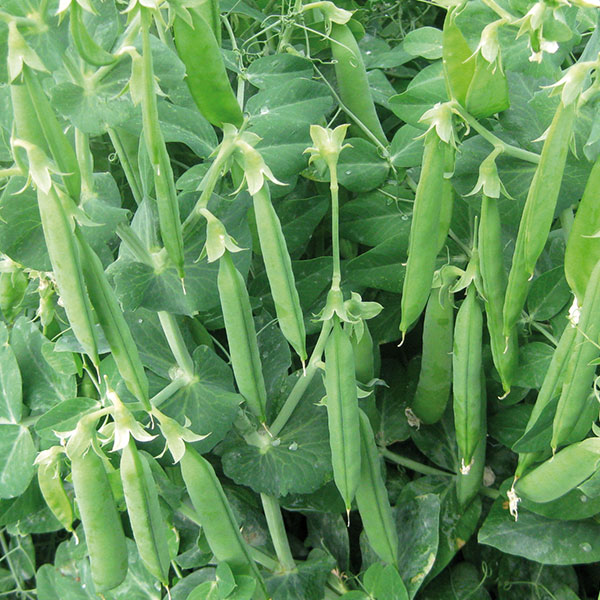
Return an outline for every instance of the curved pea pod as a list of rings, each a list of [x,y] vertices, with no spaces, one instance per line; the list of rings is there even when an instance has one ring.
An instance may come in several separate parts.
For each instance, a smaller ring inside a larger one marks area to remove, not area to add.
[[[199,110],[205,118],[215,126],[222,127],[224,123],[230,123],[239,128],[243,121],[243,115],[228,78],[219,43],[211,26],[200,12],[193,9],[189,9],[192,20],[192,27],[180,17],[176,17],[174,23],[174,39],[178,55],[186,67],[186,80],[192,96]]]
[[[73,41],[78,52],[83,59],[90,64],[98,67],[112,64],[116,61],[116,57],[102,48],[90,35],[83,21],[83,10],[77,2],[70,3],[70,30]]]
[[[401,301],[401,317],[400,330],[403,335],[418,318],[425,307],[431,288],[438,249],[437,242],[439,233],[440,201],[443,192],[445,152],[447,145],[440,139],[435,131],[431,130],[425,137],[425,141],[421,174],[415,197],[409,243],[408,257]]]
[[[46,452],[46,459],[42,459],[42,453],[38,462],[38,469],[37,474],[40,490],[48,506],[54,515],[67,531],[71,532],[73,530],[72,525],[74,517],[72,503],[65,490],[61,474],[61,467],[60,454],[62,454],[62,448],[55,446]]]
[[[344,24],[332,23],[330,35],[330,46],[335,62],[334,66],[341,99],[344,104],[352,113],[382,144],[387,145],[388,143],[377,114],[370,89],[366,71],[356,39],[348,26]],[[364,131],[357,127],[354,132],[362,137],[366,137]]]
[[[492,353],[494,364],[500,376],[504,391],[508,394],[518,363],[518,342],[515,328],[511,329],[507,339],[503,331],[503,306],[507,279],[503,261],[503,250],[500,214],[498,208],[498,200],[484,195],[482,199],[481,215],[479,228],[478,245],[481,275],[485,297],[485,309]]]
[[[381,559],[389,564],[396,565],[398,558],[398,538],[395,523],[381,471],[381,460],[377,448],[373,432],[367,415],[359,408],[361,459],[360,482],[356,491],[356,501],[364,529],[371,547]]]
[[[452,366],[454,309],[449,291],[434,289],[428,301],[424,319],[421,367],[414,398],[411,407],[415,415],[426,424],[433,424],[441,418],[446,408],[452,386]]]
[[[510,105],[507,77],[498,61],[491,63],[486,60],[479,51],[471,59],[475,64],[472,79],[469,86],[465,101],[465,106],[470,113],[477,118],[485,118],[507,109]]]
[[[77,234],[81,256],[82,269],[92,305],[95,310],[96,315],[109,343],[110,348],[119,372],[132,394],[149,410],[150,406],[148,395],[148,381],[136,346],[115,294],[107,279],[102,265],[97,255],[78,230]]]
[[[442,187],[442,193],[440,206],[437,252],[439,254],[446,242],[452,219],[454,200],[454,189],[451,180],[451,176],[454,171],[455,161],[455,150],[448,144],[445,152],[444,177]]]
[[[193,505],[200,519],[203,530],[209,545],[217,560],[226,562],[235,571],[254,576],[258,583],[259,595],[254,597],[267,598],[264,583],[256,565],[250,555],[248,547],[241,534],[233,512],[220,483],[211,464],[187,444],[186,449],[180,462],[182,475],[189,495]]]
[[[600,438],[590,438],[581,442],[568,446],[518,480],[515,485],[515,490],[517,494],[537,503],[549,502],[561,497],[579,485],[595,473],[600,463]]]
[[[504,324],[504,333],[506,338],[518,322],[528,293],[529,283],[537,261],[545,245],[553,219],[567,156],[570,138],[573,128],[575,112],[575,103],[565,106],[560,102],[546,137],[539,162],[530,186],[520,222],[511,269],[509,275],[503,312]]]
[[[252,317],[252,312],[247,290],[243,278],[234,265],[229,251],[225,251],[219,262],[218,280],[218,288],[234,374],[240,392],[245,398],[250,409],[261,421],[265,421],[266,392],[257,341],[256,331]]]
[[[112,491],[102,459],[95,452],[93,448],[89,448],[83,453],[77,453],[71,457],[72,478],[78,507],[85,534],[88,551],[90,557],[92,578],[97,592],[107,591],[120,585],[126,577],[128,568],[128,560],[125,537],[120,517],[117,511]]]
[[[145,458],[140,455],[131,436],[129,442],[123,450],[120,465],[120,472],[125,500],[135,541],[142,559],[149,572],[157,578],[163,585],[167,585],[170,560],[167,539],[166,523],[161,513],[156,486],[149,466]]]
[[[302,361],[306,361],[306,336],[304,322],[290,257],[279,219],[272,205],[268,186],[266,183],[253,197],[253,204],[261,250],[280,328],[283,334],[299,356]]]
[[[325,347],[325,381],[328,421],[334,480],[349,512],[360,479],[361,465],[359,419],[359,413],[353,351],[351,342],[346,331],[344,331],[336,317],[332,330]]]
[[[454,332],[453,355],[452,367],[453,371],[453,400],[456,437],[461,463],[461,470],[467,473],[474,456],[475,450],[481,438],[481,432],[485,419],[485,403],[482,397],[482,388],[480,379],[482,366],[482,334],[483,320],[481,308],[476,296],[474,285],[470,284],[466,297],[457,314]]]
[[[456,22],[457,8],[452,8],[447,11],[443,27],[442,38],[442,61],[446,86],[449,97],[454,98],[464,106],[466,102],[467,94],[475,69],[475,63],[469,60],[473,53]]]
[[[67,191],[73,200],[78,203],[81,189],[81,180],[78,161],[72,145],[66,136],[46,95],[35,73],[24,64],[23,69],[23,79],[39,124],[44,136],[51,155],[60,171]],[[19,133],[19,122],[15,121]],[[30,125],[26,127],[38,127]]]
[[[595,377],[596,365],[591,363],[600,356],[600,350],[597,343],[600,338],[600,263],[599,261],[592,272],[587,286],[572,352],[570,356],[561,393],[553,423],[552,448],[556,448],[569,440],[572,431],[587,401]]]
[[[566,247],[564,260],[566,280],[576,296],[579,304],[582,304],[586,288],[593,269],[600,259],[600,238],[598,234],[600,230],[600,204],[598,200],[600,196],[600,157],[595,163],[590,174],[573,222]]]
[[[38,188],[37,197],[43,231],[54,273],[66,313],[75,336],[96,365],[99,364],[97,340],[91,306],[84,280],[76,238],[71,225],[55,189],[51,187],[47,194]]]

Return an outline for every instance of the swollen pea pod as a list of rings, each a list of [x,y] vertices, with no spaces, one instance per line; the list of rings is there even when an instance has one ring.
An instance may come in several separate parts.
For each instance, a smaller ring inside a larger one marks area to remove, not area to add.
[[[469,60],[475,64],[473,75],[465,100],[465,107],[475,118],[485,118],[506,110],[510,105],[508,85],[508,81],[501,64],[488,62],[479,51]]]
[[[201,15],[210,26],[219,46],[221,46],[222,39],[221,30],[220,7],[219,0],[204,0],[196,3],[193,8]]]
[[[505,338],[503,331],[503,305],[507,279],[503,261],[501,222],[497,199],[489,197],[484,194],[482,198],[482,202],[478,241],[481,275],[485,297],[485,309],[493,360],[501,380],[504,392],[508,394],[517,367],[518,359],[518,342],[515,328],[510,331],[508,338]]]
[[[252,311],[248,294],[243,277],[236,268],[229,252],[226,250],[220,259],[218,275],[218,288],[234,374],[240,392],[244,397],[253,413],[264,423],[265,418],[266,390],[261,365],[256,332],[252,316]]]
[[[366,535],[370,545],[378,556],[386,563],[396,565],[398,558],[398,538],[393,516],[381,470],[381,459],[375,441],[374,435],[367,415],[359,408],[361,459],[360,481],[356,491],[356,501]]]
[[[379,351],[375,346],[370,331],[366,322],[363,322],[363,332],[359,341],[355,334],[350,336],[353,349],[355,369],[355,378],[362,384],[367,385],[373,380],[376,375],[376,358],[375,353]]]
[[[36,461],[38,465],[37,477],[40,490],[48,506],[54,515],[67,531],[71,532],[73,530],[72,525],[74,517],[72,503],[65,490],[61,474],[61,465],[60,456],[63,452],[63,447],[55,446],[45,452],[46,459]]]
[[[335,61],[334,67],[341,100],[357,119],[384,145],[388,143],[377,114],[370,90],[367,74],[356,39],[348,26],[344,24],[332,23],[330,35],[330,45],[333,57]],[[368,138],[362,129],[355,127],[355,134]]]
[[[527,297],[529,285],[537,260],[545,245],[553,219],[567,156],[570,138],[574,123],[575,109],[574,102],[564,107],[561,101],[556,112],[544,143],[539,164],[536,169],[527,197],[520,222],[511,269],[509,275],[503,312],[505,337],[509,337],[519,319]]]
[[[600,192],[600,157],[595,163],[590,174],[570,231],[566,247],[564,260],[566,280],[576,296],[578,303],[582,304],[588,282],[593,269],[600,259],[600,206],[598,199]]]
[[[78,229],[76,235],[78,239],[83,273],[91,302],[99,322],[106,336],[117,367],[129,390],[143,405],[147,410],[151,409],[148,394],[148,381],[135,343],[128,325],[124,317],[115,294],[108,281],[99,258],[84,238]]]
[[[333,327],[325,347],[325,382],[329,432],[334,479],[337,487],[345,503],[348,512],[350,507],[360,480],[361,468],[359,413],[355,375],[353,348],[347,332],[341,326],[338,319],[334,317]]]
[[[435,267],[435,262],[438,250],[437,243],[439,233],[440,199],[443,194],[446,145],[433,129],[427,133],[425,140],[421,174],[416,192],[409,242],[408,258],[402,293],[400,330],[403,336],[411,325],[418,319],[426,304],[431,288]]]
[[[42,226],[47,248],[62,301],[74,334],[94,363],[99,365],[97,336],[95,331],[91,304],[85,284],[77,242],[72,226],[54,187],[50,187],[48,194],[38,188],[37,196]]]
[[[193,9],[188,9],[192,20],[191,26],[179,16],[175,17],[173,28],[175,45],[179,56],[186,68],[186,81],[192,96],[200,112],[209,122],[218,127],[222,127],[224,123],[230,123],[239,128],[243,121],[243,115],[228,78],[221,52],[220,43],[214,33],[212,23],[205,19],[205,14]]]
[[[78,52],[83,59],[90,64],[98,67],[112,64],[116,61],[116,57],[97,44],[95,40],[90,35],[83,21],[83,11],[80,5],[75,1],[70,4],[70,30],[73,41]]]
[[[600,350],[597,345],[600,338],[600,261],[593,270],[588,283],[578,324],[573,350],[570,356],[564,381],[553,424],[553,431],[551,445],[553,449],[569,441],[573,429],[590,395],[597,365],[591,363],[600,356]]]
[[[186,450],[180,462],[183,479],[194,508],[198,514],[202,528],[211,550],[218,561],[224,561],[234,570],[254,577],[258,583],[257,589],[254,598],[266,599],[267,595],[262,577],[254,561],[250,555],[248,547],[241,534],[233,512],[220,483],[211,464],[199,454],[190,446],[186,444]]]
[[[123,450],[120,465],[120,472],[125,500],[134,537],[141,557],[148,571],[158,579],[163,585],[167,585],[170,562],[166,525],[160,509],[158,494],[152,473],[147,461],[138,451],[134,441],[131,437]]]
[[[46,155],[50,156],[51,152],[36,114],[27,86],[23,84],[11,84],[10,88],[11,96],[11,102],[17,137],[39,147]]]
[[[184,279],[184,255],[182,229],[179,212],[179,208],[173,173],[163,136],[160,128],[156,97],[154,87],[154,75],[149,32],[151,18],[148,9],[142,7],[142,72],[143,88],[141,96],[142,100],[142,115],[143,131],[147,150],[153,169],[156,198],[162,241],[169,257],[173,262],[180,278]]]
[[[447,145],[445,154],[444,171],[440,209],[437,249],[437,254],[441,251],[446,242],[450,228],[452,218],[454,201],[454,189],[449,176],[454,172],[455,160],[455,150],[451,145]]]
[[[120,585],[127,575],[128,561],[125,536],[103,461],[90,446],[85,451],[70,454],[73,485],[90,557],[92,578],[97,592],[107,591]]]
[[[540,503],[549,502],[561,497],[579,485],[595,473],[600,463],[600,438],[594,437],[569,446],[565,448],[518,480],[515,485],[516,492],[529,500]]]
[[[30,98],[30,104],[36,114],[29,117],[37,119],[44,136],[51,155],[61,173],[68,194],[77,202],[80,196],[81,186],[81,180],[78,161],[73,147],[66,136],[44,91],[35,73],[24,64],[23,69],[23,79]],[[15,122],[18,136],[22,126],[15,115]],[[37,141],[32,141],[35,145],[39,145]],[[33,126],[27,124],[28,128]],[[43,150],[45,146],[40,146]]]
[[[465,298],[458,312],[454,332],[453,355],[453,383],[455,428],[457,443],[461,460],[461,472],[467,473],[474,456],[475,450],[481,439],[481,432],[485,418],[485,402],[482,396],[481,376],[482,362],[482,334],[483,320],[481,308],[477,298],[474,284],[470,284]]]
[[[454,311],[451,294],[446,290],[433,289],[426,307],[424,322],[421,365],[418,382],[411,408],[416,416],[426,424],[432,424],[438,421],[444,413],[450,394],[452,386],[452,366]]]
[[[280,328],[283,334],[299,356],[302,361],[306,361],[306,336],[304,322],[290,257],[287,248],[280,221],[272,205],[268,186],[266,182],[261,189],[253,196],[253,204],[261,250]]]

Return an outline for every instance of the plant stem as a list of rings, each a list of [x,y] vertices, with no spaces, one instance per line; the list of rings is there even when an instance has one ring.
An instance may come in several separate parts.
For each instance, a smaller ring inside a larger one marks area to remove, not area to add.
[[[457,474],[451,472],[432,467],[402,456],[388,450],[382,447],[380,450],[380,454],[387,459],[411,470],[425,475],[448,476],[453,476]]]
[[[262,493],[261,498],[262,504],[268,527],[278,559],[284,571],[289,572],[293,571],[296,567],[290,548],[280,507],[277,499],[272,496]]]
[[[276,418],[269,428],[271,435],[277,436],[289,419],[315,374],[318,367],[317,365],[321,358],[328,337],[332,327],[331,321],[324,321],[322,327],[318,340],[310,357],[304,373],[298,380],[294,386]]]
[[[279,567],[279,563],[270,556],[258,548],[252,546],[248,546],[249,553],[254,561],[267,569],[272,572],[276,572]]]
[[[83,198],[92,194],[94,189],[93,174],[93,156],[89,147],[89,136],[79,129],[75,128],[75,138],[76,154],[78,161],[81,178],[81,192]],[[73,199],[77,202],[79,199]]]
[[[500,498],[500,491],[493,488],[490,488],[485,486],[481,486],[479,492],[482,495],[490,498],[496,500],[499,496]]]
[[[117,225],[116,232],[119,237],[137,261],[152,267],[155,268],[155,264],[152,256],[142,241],[131,227],[131,226],[121,223]]]
[[[116,152],[135,201],[137,205],[140,205],[143,199],[143,193],[140,179],[139,172],[127,152],[119,134],[115,129],[109,127],[108,132],[112,144]]]
[[[333,164],[329,164],[330,178],[330,185],[332,208],[332,245],[333,265],[332,288],[339,289],[341,282],[341,269],[339,239],[339,188],[337,174],[337,161]]]
[[[177,364],[184,372],[189,379],[192,379],[194,375],[194,366],[192,358],[186,346],[175,317],[166,311],[158,311],[158,316],[164,333]]]
[[[153,406],[158,407],[174,395],[177,391],[183,387],[188,383],[187,379],[182,377],[178,377],[165,386],[163,389],[150,399],[150,404]]]

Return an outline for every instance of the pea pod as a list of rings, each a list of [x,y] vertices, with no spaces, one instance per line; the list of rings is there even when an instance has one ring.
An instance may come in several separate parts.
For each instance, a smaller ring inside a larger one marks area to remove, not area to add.
[[[352,113],[382,144],[387,146],[388,142],[381,126],[372,97],[366,71],[356,39],[348,26],[344,24],[332,23],[330,35],[330,44],[333,57],[336,62],[334,66],[341,100]],[[366,138],[362,129],[355,128],[356,134]]]
[[[479,441],[474,451],[471,467],[467,473],[459,473],[456,477],[456,492],[459,503],[462,508],[466,508],[471,501],[477,496],[482,485],[485,466],[487,435],[485,426],[482,430]],[[459,456],[459,463],[463,459]]]
[[[271,203],[268,185],[266,183],[253,197],[254,210],[261,251],[266,270],[280,328],[283,334],[299,356],[302,361],[306,361],[306,337],[303,316],[289,254],[279,219]]]
[[[217,127],[222,127],[224,123],[230,123],[239,128],[243,121],[243,115],[228,78],[220,48],[220,44],[216,38],[211,25],[199,11],[193,9],[189,9],[192,20],[191,26],[180,17],[175,17],[174,26],[174,39],[178,54],[186,68],[186,80],[192,96],[199,110],[206,119]]]
[[[454,98],[465,107],[467,94],[475,69],[475,63],[469,60],[473,53],[456,22],[460,7],[448,9],[444,22],[442,34],[442,61],[446,86],[450,98]]]
[[[5,319],[10,322],[18,315],[21,309],[21,304],[24,298],[28,284],[28,279],[20,268],[15,266],[14,270],[0,273],[0,309]]]
[[[342,329],[338,319],[334,316],[333,328],[325,347],[325,382],[330,443],[334,478],[337,487],[345,503],[348,512],[360,480],[361,466],[359,416],[353,349],[347,332]]]
[[[258,582],[256,598],[266,599],[267,595],[261,575],[249,552],[248,546],[242,537],[233,512],[220,483],[211,464],[194,450],[191,446],[186,445],[186,450],[180,462],[182,474],[191,501],[200,518],[201,524],[209,545],[217,560],[227,562],[231,568],[244,574],[253,575]]]
[[[234,265],[229,251],[225,251],[219,262],[218,287],[234,374],[240,392],[245,398],[250,409],[261,421],[265,421],[266,392],[256,335],[248,293],[243,278]]]
[[[476,296],[475,288],[472,283],[468,288],[466,297],[458,312],[454,331],[453,358],[452,366],[453,372],[454,413],[457,444],[462,461],[461,470],[467,473],[474,456],[475,450],[481,439],[481,432],[485,418],[485,404],[482,397],[481,375],[482,363],[482,333],[483,321],[481,308]]]
[[[506,287],[506,273],[504,268],[502,236],[500,216],[497,199],[483,195],[482,202],[478,241],[481,274],[485,299],[485,309],[493,360],[501,380],[504,392],[508,394],[517,367],[518,359],[518,350],[516,330],[512,328],[507,339],[503,332],[503,306]]]
[[[600,206],[598,199],[600,192],[600,157],[595,163],[590,174],[573,222],[567,243],[564,260],[566,278],[579,303],[582,304],[586,288],[593,269],[600,259],[600,239],[597,235],[600,231]]]
[[[508,82],[499,60],[491,63],[485,59],[479,50],[470,60],[474,63],[473,76],[469,86],[465,101],[465,107],[475,118],[485,118],[506,110],[510,106]]]
[[[90,302],[84,280],[77,242],[72,226],[55,189],[52,186],[47,194],[38,188],[38,203],[45,240],[60,294],[71,326],[76,337],[95,364],[99,364],[97,338]]]
[[[509,337],[520,317],[528,293],[529,285],[537,260],[545,245],[553,219],[565,165],[575,114],[575,103],[565,106],[560,102],[546,137],[542,151],[541,157],[528,192],[519,227],[511,269],[509,275],[503,311],[505,337]]]
[[[549,502],[561,497],[583,482],[595,473],[600,463],[600,438],[594,437],[566,447],[554,456],[531,471],[516,482],[515,487],[517,494],[521,495],[532,501],[540,503]]]
[[[429,299],[425,313],[422,350],[421,367],[417,386],[411,407],[415,415],[426,424],[433,424],[441,418],[444,412],[449,398],[452,385],[452,366],[454,311],[450,294],[445,290],[434,289]]]
[[[113,290],[109,284],[99,258],[78,230],[77,232],[83,273],[92,305],[95,309],[96,315],[109,343],[110,348],[119,372],[132,394],[149,410],[150,406],[148,395],[148,382],[137,348]]]
[[[439,203],[443,193],[446,144],[439,137],[434,129],[426,134],[423,156],[422,169],[415,197],[409,243],[408,257],[401,301],[401,317],[400,330],[404,336],[410,326],[418,319],[426,304],[430,292],[438,249],[437,244],[439,227],[440,209]]]
[[[220,10],[219,0],[206,0],[204,1],[196,2],[193,8],[201,15],[210,26],[219,46],[223,45],[222,44]]]
[[[45,458],[40,454],[42,460],[38,460],[38,469],[37,474],[40,490],[48,506],[54,515],[67,531],[71,532],[73,530],[72,525],[74,517],[72,503],[65,490],[61,474],[61,464],[60,459],[63,449],[57,446],[55,446],[45,452]]]
[[[120,585],[127,575],[128,563],[125,535],[102,459],[96,453],[93,448],[88,448],[86,452],[71,454],[72,479],[90,558],[92,578],[97,592],[107,591]]]
[[[75,1],[70,4],[70,31],[76,48],[82,58],[90,64],[98,67],[112,64],[116,61],[116,57],[97,44],[90,35],[83,21],[83,11],[79,4]]]
[[[554,449],[568,441],[579,416],[587,401],[595,376],[596,366],[590,363],[596,359],[600,354],[597,344],[600,337],[600,262],[598,262],[591,274],[586,290],[572,353],[569,358],[566,374],[553,423],[553,432],[551,445]]]
[[[360,481],[356,491],[356,501],[364,529],[371,547],[381,559],[389,564],[396,565],[398,558],[398,538],[393,516],[381,470],[382,465],[369,419],[365,413],[359,409],[361,458]]]
[[[149,466],[145,458],[140,455],[131,436],[129,442],[123,450],[120,465],[120,474],[123,486],[124,495],[134,537],[141,557],[149,572],[165,585],[167,585],[170,560],[167,542],[166,524],[161,513],[156,486]]]
[[[455,150],[449,145],[446,146],[444,169],[444,180],[443,178],[441,201],[439,215],[439,225],[437,241],[437,254],[443,249],[447,239],[452,219],[454,200],[454,189],[450,179],[451,175],[454,171],[455,161]]]

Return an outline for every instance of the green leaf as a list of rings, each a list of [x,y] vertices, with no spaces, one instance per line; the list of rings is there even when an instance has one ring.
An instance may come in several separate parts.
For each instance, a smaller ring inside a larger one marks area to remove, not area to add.
[[[520,347],[519,367],[513,381],[513,385],[526,388],[531,388],[540,389],[552,358],[554,349],[547,344],[540,342],[533,342]]]
[[[280,219],[288,250],[292,258],[299,258],[304,252],[313,235],[316,228],[327,213],[331,201],[322,195],[309,198],[287,198],[276,204],[275,208]]]
[[[32,438],[28,429],[20,425],[0,424],[0,455],[3,459],[0,469],[0,498],[10,498],[21,495],[27,488],[34,474],[33,462],[36,454]]]
[[[408,405],[407,386],[409,380],[407,376],[408,374],[397,362],[383,361],[383,372],[382,376],[388,385],[378,390],[377,402],[381,415],[379,429],[376,437],[386,446],[409,439],[410,435],[410,429],[405,412]]]
[[[442,31],[436,28],[430,27],[421,27],[408,33],[404,39],[403,43],[405,51],[414,56],[419,56],[431,60],[442,58]]]
[[[564,274],[564,267],[561,265],[542,274],[533,281],[527,299],[527,309],[531,318],[537,321],[545,321],[550,319],[556,315],[567,303],[571,301],[572,296]]]
[[[313,74],[313,66],[310,60],[302,57],[290,54],[274,54],[256,59],[250,65],[246,73],[246,77],[250,83],[261,90],[265,90],[300,78],[311,79]]]
[[[338,568],[344,571],[349,571],[350,549],[350,544],[347,524],[341,514],[315,513],[311,513],[307,515],[308,534],[305,543],[311,547],[322,549],[331,554],[336,560]]]
[[[392,140],[390,147],[390,157],[393,165],[400,168],[407,168],[419,166],[423,155],[423,139],[418,136],[422,136],[422,130],[410,125],[404,125],[398,129]]]
[[[5,422],[9,422],[15,424],[21,421],[23,405],[22,401],[21,376],[17,362],[13,351],[8,342],[8,332],[5,324],[0,322],[0,419]]]
[[[377,600],[408,600],[409,596],[405,586],[395,566],[391,565],[384,565],[381,563],[375,563],[368,568],[363,579],[363,584],[370,594]]]
[[[457,472],[458,468],[457,463],[457,452],[452,411],[451,407],[448,407],[442,419],[433,425],[421,425],[419,429],[411,428],[410,432],[412,440],[421,452],[437,465],[451,472]]]
[[[501,409],[488,419],[488,429],[491,436],[508,448],[512,448],[516,442],[520,439],[523,434],[533,407],[527,404],[519,404]]]
[[[490,596],[486,588],[482,586],[482,577],[475,566],[466,562],[460,562],[450,569],[445,571],[430,585],[425,589],[421,597],[425,600],[436,600],[439,598],[444,598],[444,600],[490,600]]]
[[[66,400],[58,404],[40,416],[35,423],[35,430],[38,435],[46,440],[56,442],[57,437],[54,432],[67,432],[75,430],[79,420],[84,414],[100,408],[98,401],[88,398],[79,397]]]
[[[351,138],[346,141],[352,146],[343,149],[339,157],[338,168],[339,183],[351,192],[366,192],[374,189],[382,184],[386,180],[389,169],[388,164],[379,156],[377,148],[371,143],[360,138]]]

